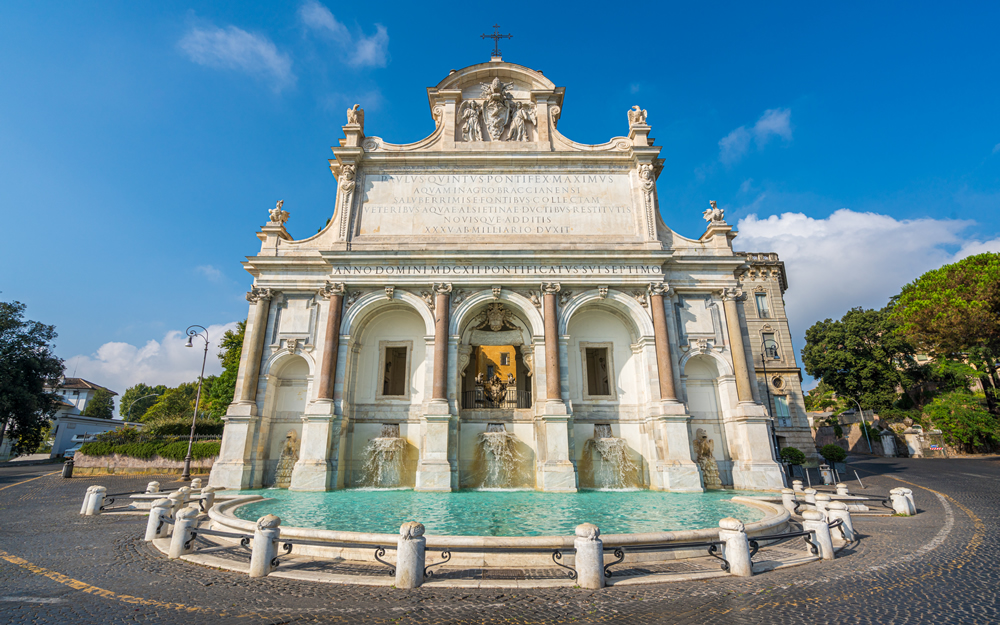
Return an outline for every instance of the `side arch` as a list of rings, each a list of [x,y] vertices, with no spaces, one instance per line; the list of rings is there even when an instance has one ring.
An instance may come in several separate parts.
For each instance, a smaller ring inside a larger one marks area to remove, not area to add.
[[[396,290],[392,299],[387,299],[384,291],[376,291],[363,295],[344,313],[340,331],[340,335],[353,335],[359,332],[364,320],[377,311],[387,307],[400,307],[410,309],[419,314],[424,323],[426,336],[434,336],[434,317],[425,302],[417,296],[407,291]]]
[[[499,300],[508,302],[517,308],[517,312],[522,314],[529,327],[532,337],[544,335],[544,321],[539,311],[529,299],[515,292],[504,289],[501,293]],[[479,306],[495,299],[491,290],[481,290],[466,298],[454,311],[450,317],[449,328],[449,335],[454,336],[460,334],[460,329],[467,323],[470,312]]]
[[[703,351],[696,349],[691,349],[680,358],[678,364],[681,376],[686,376],[686,364],[695,356],[702,355],[713,358],[719,371],[719,377],[730,376],[734,376],[734,371],[730,362],[729,362],[719,354],[712,351]]]
[[[603,307],[611,308],[622,314],[631,324],[637,339],[641,337],[652,337],[654,333],[651,319],[646,310],[633,298],[619,291],[609,290],[606,298],[601,298],[598,289],[592,289],[574,296],[562,309],[558,326],[560,335],[567,335],[570,318],[583,307],[596,303]]]

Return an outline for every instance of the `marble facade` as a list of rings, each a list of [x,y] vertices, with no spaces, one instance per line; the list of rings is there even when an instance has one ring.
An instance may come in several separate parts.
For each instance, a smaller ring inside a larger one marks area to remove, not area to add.
[[[625,441],[639,471],[639,484],[652,490],[699,491],[706,487],[694,445],[699,431],[705,436],[698,449],[711,449],[722,484],[743,489],[782,488],[781,468],[775,461],[771,413],[760,398],[746,307],[748,256],[732,250],[735,233],[715,204],[705,214],[707,229],[699,239],[683,238],[663,222],[655,185],[663,165],[642,109],[628,110],[628,134],[598,145],[577,144],[557,131],[564,92],[540,72],[497,59],[452,72],[427,94],[435,131],[415,144],[393,144],[365,134],[363,111],[354,106],[329,166],[338,183],[335,213],[327,226],[314,236],[295,241],[285,227],[290,214],[279,204],[258,234],[261,250],[243,264],[254,280],[236,395],[227,415],[221,454],[212,471],[210,484],[232,489],[270,486],[283,443],[291,430],[300,443],[290,489],[325,490],[359,486],[365,446],[390,424],[405,441],[403,485],[431,491],[460,489],[473,469],[476,439],[492,425],[501,424],[521,445],[532,485],[542,491],[573,491],[586,486],[579,471],[587,441],[600,428]],[[477,347],[508,345],[510,385],[484,400],[472,356]]]

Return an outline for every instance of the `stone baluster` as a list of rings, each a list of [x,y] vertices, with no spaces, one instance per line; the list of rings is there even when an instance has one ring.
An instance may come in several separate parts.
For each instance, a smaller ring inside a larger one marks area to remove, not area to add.
[[[650,305],[652,312],[655,347],[661,401],[677,402],[672,367],[668,329],[664,305],[664,297],[670,289],[666,283],[650,283]]]
[[[274,515],[269,514],[257,520],[253,541],[249,575],[253,578],[267,576],[271,570],[271,561],[277,554],[277,546],[280,536],[280,518]]]
[[[254,286],[245,298],[254,305],[253,313],[250,324],[250,332],[247,340],[246,359],[246,366],[238,396],[240,403],[254,403],[256,399],[257,385],[261,359],[263,351],[266,327],[270,301],[273,295],[271,289]]]
[[[82,504],[80,512],[81,515],[86,515],[89,507],[89,502],[94,490],[98,486],[93,485],[88,487],[85,493]]]
[[[839,526],[843,529],[842,533],[846,541],[851,542],[857,539],[850,513],[846,504],[839,501],[834,501],[828,505],[827,515],[831,522],[841,521],[843,525]]]
[[[575,555],[575,568],[577,575],[576,583],[582,588],[589,589],[601,589],[605,584],[603,548],[603,541],[599,538],[600,530],[596,525],[587,523],[576,526],[574,543]]]
[[[735,374],[738,398],[740,402],[753,402],[749,372],[747,364],[736,302],[744,296],[741,289],[729,288],[722,291],[722,296]]]
[[[144,539],[147,542],[166,536],[168,525],[165,520],[170,515],[172,508],[172,502],[166,498],[154,500],[151,506]]]
[[[749,547],[749,543],[744,524],[738,519],[730,517],[719,520],[719,540],[725,542],[725,557],[729,564],[729,573],[736,576],[747,577],[752,576],[752,562]]]
[[[782,489],[782,503],[784,508],[791,514],[796,514],[797,502],[795,491],[791,489]]]
[[[197,523],[197,518],[199,514],[199,509],[192,507],[185,507],[176,514],[173,533],[168,551],[168,559],[176,559],[192,551],[190,544],[192,531]]]
[[[334,391],[340,335],[340,328],[342,319],[343,299],[345,288],[344,283],[327,283],[326,287],[320,291],[320,295],[328,298],[329,302],[328,307],[326,328],[324,338],[317,399],[333,401],[334,397]]]
[[[396,588],[415,588],[422,585],[425,563],[426,541],[424,536],[425,526],[416,522],[408,522],[401,525],[400,530],[400,535],[397,541],[397,554],[395,584]]]
[[[89,498],[85,513],[87,516],[100,515],[106,493],[106,487],[100,486],[94,486]]]
[[[820,559],[827,560],[831,560],[835,558],[835,554],[830,531],[825,515],[817,510],[806,510],[801,514],[804,519],[802,523],[804,530],[813,532],[815,537],[813,542],[818,546]]]
[[[545,341],[546,376],[546,398],[548,402],[562,402],[559,359],[557,293],[562,289],[559,283],[546,283],[542,285]]]

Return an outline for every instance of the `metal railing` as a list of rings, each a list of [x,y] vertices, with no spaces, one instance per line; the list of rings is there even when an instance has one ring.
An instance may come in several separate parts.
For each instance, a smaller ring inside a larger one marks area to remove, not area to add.
[[[532,406],[531,391],[521,391],[514,389],[507,389],[503,395],[495,400],[487,395],[483,389],[462,392],[462,409],[526,409]]]
[[[324,541],[319,541],[296,539],[280,539],[279,542],[284,553],[276,555],[271,561],[271,566],[276,568],[279,564],[279,558],[283,555],[291,555],[294,545],[358,549],[374,549],[373,557],[376,561],[389,568],[389,574],[394,576],[396,572],[395,566],[389,562],[381,559],[385,554],[387,550],[393,550],[398,549],[396,545],[389,544],[385,545],[374,545],[355,543]]]
[[[612,577],[613,573],[609,568],[624,561],[626,553],[685,550],[694,549],[706,549],[708,554],[722,562],[720,568],[724,571],[730,571],[730,564],[723,556],[719,555],[720,547],[725,545],[725,541],[707,541],[703,542],[667,543],[634,545],[604,548],[604,551],[612,551],[617,560],[604,565],[605,577]]]
[[[109,494],[105,495],[103,504],[100,508],[100,511],[105,512],[113,512],[121,510],[128,510],[133,509],[129,506],[111,508],[115,501],[115,497],[121,497],[139,494],[157,494],[173,492],[179,489],[167,489],[159,491],[156,493],[148,493],[144,490]]]
[[[193,549],[193,542],[199,535],[223,537],[240,539],[239,546],[242,548],[250,549],[250,544],[253,538],[253,535],[231,532],[227,532],[195,527],[192,529],[191,534],[184,545],[185,550]],[[232,545],[212,545],[214,546],[201,548],[193,550],[203,553],[208,553],[230,549]]]
[[[799,537],[803,537],[805,541],[809,546],[809,551],[814,555],[819,555],[819,549],[815,542],[815,533],[812,529],[807,531],[791,532],[780,534],[757,536],[748,541],[750,548],[750,558],[752,563],[753,557],[759,551],[761,541],[773,541],[782,540]]]
[[[424,578],[429,578],[433,576],[432,567],[443,565],[451,560],[452,552],[493,553],[551,553],[552,560],[555,565],[569,571],[568,578],[574,580],[578,577],[576,570],[560,562],[566,553],[574,553],[576,549],[555,549],[540,547],[465,547],[447,547],[440,552],[442,560],[426,565],[424,569]]]

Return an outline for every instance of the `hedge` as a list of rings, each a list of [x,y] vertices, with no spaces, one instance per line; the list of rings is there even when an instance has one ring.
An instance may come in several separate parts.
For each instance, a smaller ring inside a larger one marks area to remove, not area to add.
[[[116,454],[147,460],[157,456],[168,460],[183,461],[186,456],[188,443],[184,441],[168,441],[116,444],[98,441],[84,444],[79,451],[83,454],[89,456],[108,456]],[[197,460],[217,457],[220,453],[221,441],[204,441],[194,443],[192,447],[192,458]]]

